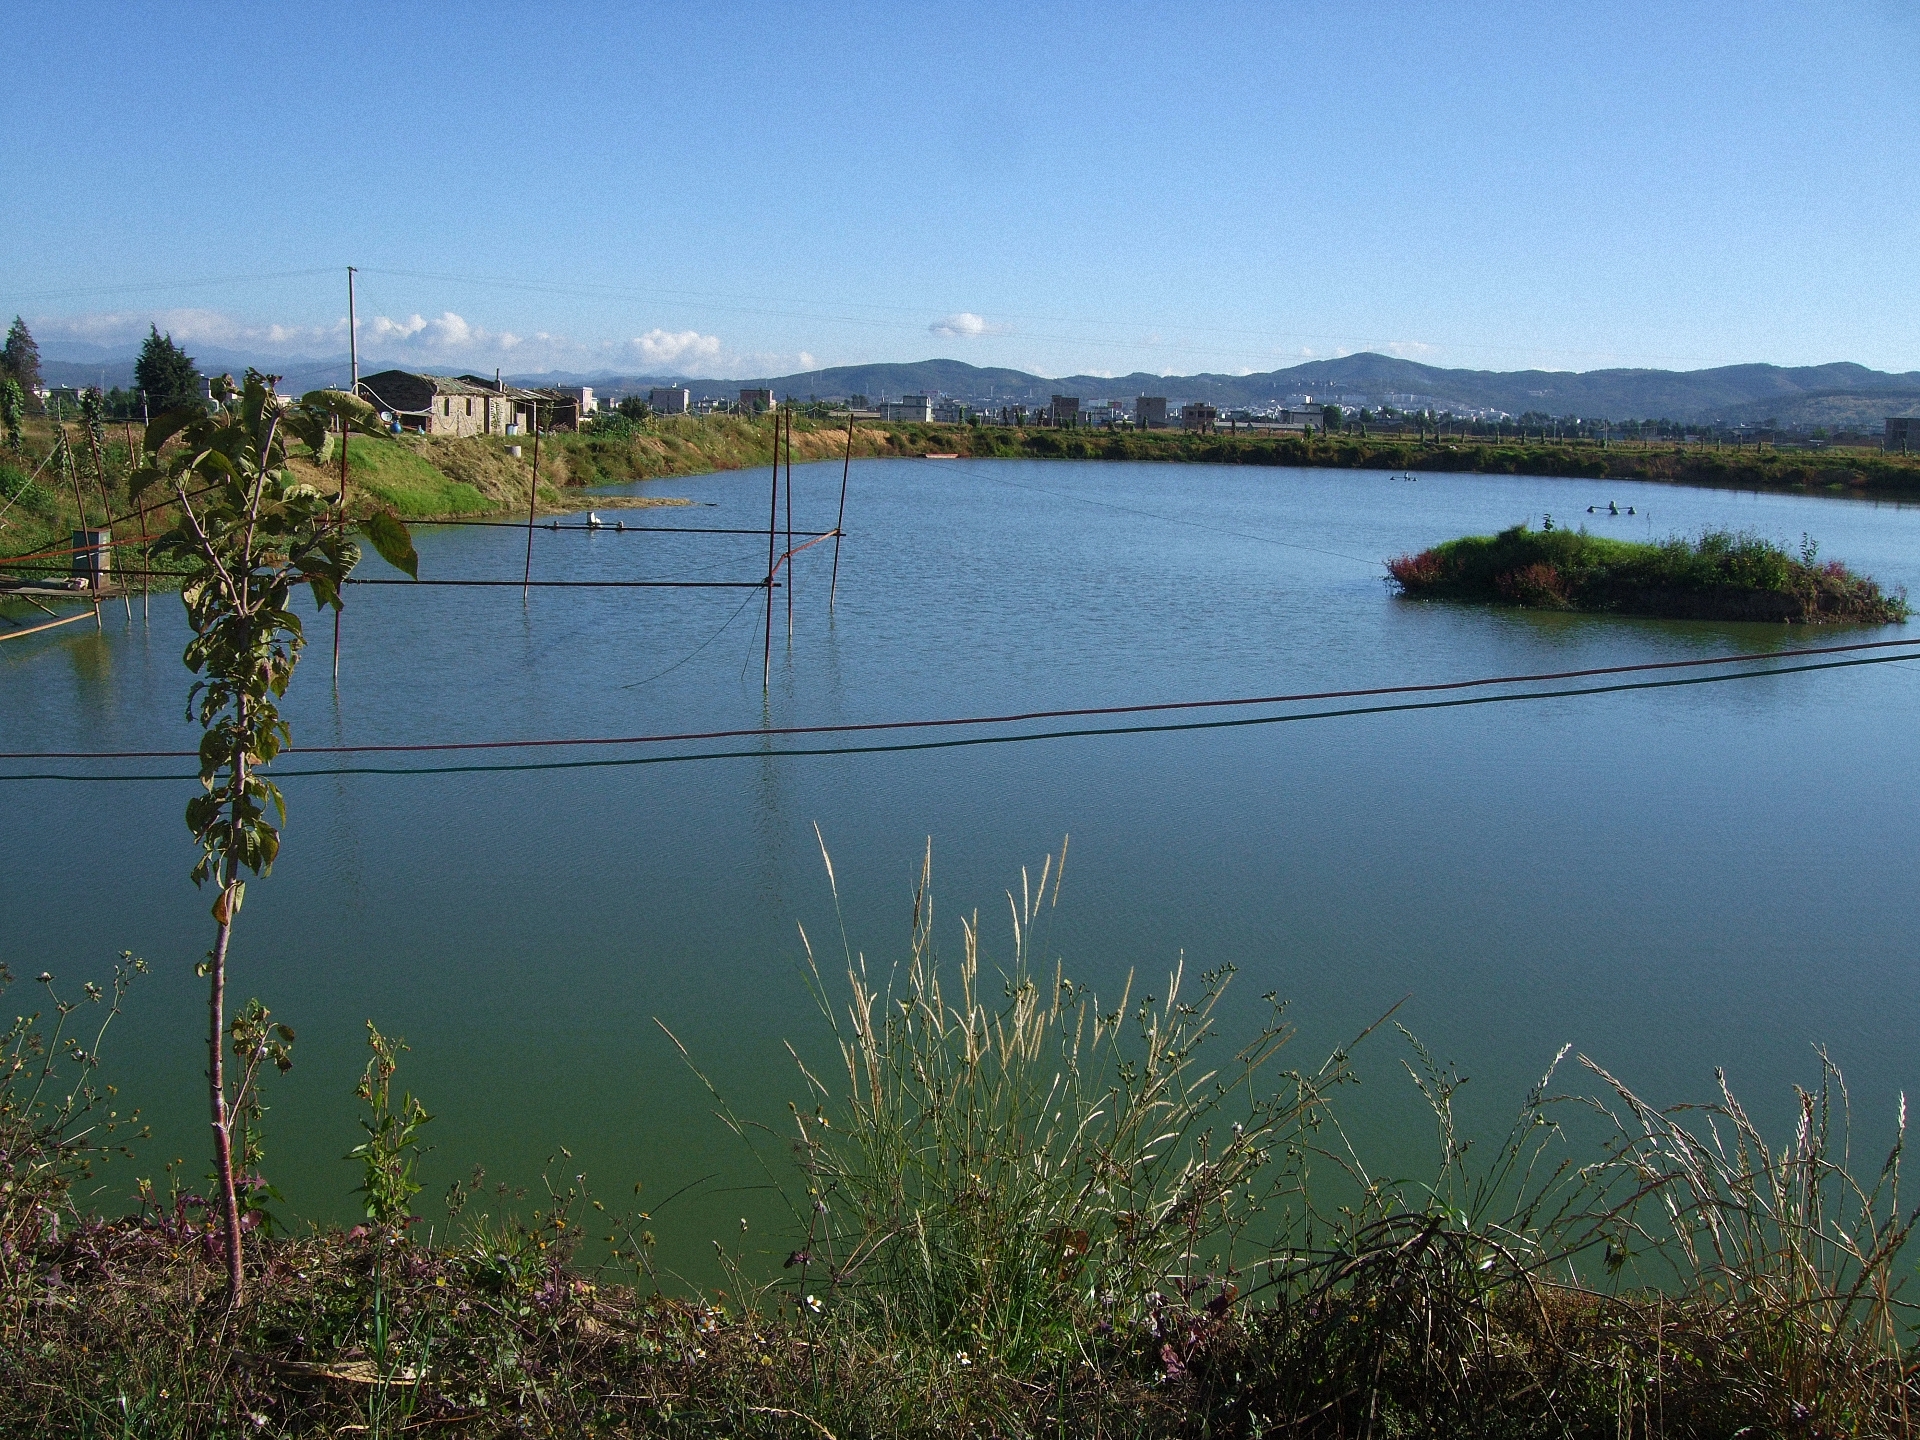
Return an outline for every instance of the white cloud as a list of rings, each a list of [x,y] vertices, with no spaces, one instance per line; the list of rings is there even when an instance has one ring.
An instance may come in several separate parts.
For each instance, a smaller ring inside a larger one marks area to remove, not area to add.
[[[929,332],[943,337],[970,338],[1008,333],[1007,327],[993,324],[983,317],[971,312],[958,312],[930,323]]]
[[[1380,346],[1382,352],[1399,358],[1418,360],[1439,354],[1440,347],[1426,342],[1410,341],[1394,341]]]
[[[629,342],[633,354],[648,364],[672,366],[677,362],[683,362],[679,368],[709,364],[720,355],[721,341],[717,336],[703,335],[693,329],[674,333],[656,327]]]
[[[505,354],[520,348],[523,339],[509,332],[491,332],[450,311],[444,311],[437,318],[426,319],[416,312],[401,321],[377,315],[361,327],[367,343],[451,357],[479,354]],[[543,335],[536,338],[549,342],[553,337]]]
[[[37,337],[46,341],[134,347],[147,336],[149,324],[174,337],[180,344],[257,349],[285,353],[305,353],[316,347],[329,348],[346,345],[346,325],[344,317],[330,324],[302,325],[246,322],[217,311],[194,309],[174,309],[161,311],[109,312],[36,319],[32,327]]]

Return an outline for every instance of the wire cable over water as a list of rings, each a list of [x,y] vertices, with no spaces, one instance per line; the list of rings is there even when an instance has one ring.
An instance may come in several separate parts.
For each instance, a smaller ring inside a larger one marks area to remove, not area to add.
[[[1101,726],[846,746],[778,747],[585,759],[432,766],[404,765],[352,765],[300,770],[274,770],[275,779],[337,775],[423,775],[609,768],[730,759],[774,759],[910,752],[1063,739],[1247,728],[1304,721],[1656,690],[1920,660],[1918,652],[1654,680],[1361,706],[1214,720],[1185,720],[1158,724]],[[624,741],[509,741],[410,746],[316,747],[305,754],[484,749],[526,745],[635,743],[750,736],[769,741],[777,736],[944,725],[997,723],[991,718],[893,722],[889,724],[800,727],[632,738]],[[1501,681],[1454,682],[1273,698],[1265,701],[1182,702],[1172,705],[1043,712],[997,719],[1007,721],[1062,715],[1097,716],[1215,704],[1267,704],[1332,697],[1428,692]],[[183,775],[82,775],[51,773],[0,774],[0,781],[46,780],[108,783],[192,779]],[[1,755],[0,759],[183,758],[183,752],[128,752],[60,755],[46,753]],[[1716,663],[1712,661],[1677,661],[1569,672],[1538,679],[1612,674]],[[1920,641],[1878,642],[1776,655],[1807,655],[1920,644]],[[1734,657],[1740,661],[1778,657]]]

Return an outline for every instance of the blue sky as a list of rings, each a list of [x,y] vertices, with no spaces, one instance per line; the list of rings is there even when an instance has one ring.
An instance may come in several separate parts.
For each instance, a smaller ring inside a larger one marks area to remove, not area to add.
[[[729,375],[940,355],[1050,374],[1259,370],[1369,348],[1440,364],[1499,369],[1855,360],[1884,369],[1920,369],[1920,12],[1911,2],[1562,4],[598,6],[39,6],[11,16],[0,307],[26,314],[49,355],[130,348],[152,319],[193,345],[285,356],[344,352],[344,265],[361,265],[362,355],[411,363]]]

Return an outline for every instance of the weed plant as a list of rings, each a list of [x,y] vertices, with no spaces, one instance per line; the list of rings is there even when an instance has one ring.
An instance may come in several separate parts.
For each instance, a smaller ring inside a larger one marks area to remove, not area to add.
[[[1035,963],[1035,934],[1057,904],[1067,848],[1009,899],[1013,951],[999,976],[983,976],[979,914],[962,921],[962,957],[946,971],[935,950],[930,848],[916,889],[910,950],[903,968],[877,983],[861,957],[847,956],[848,1000],[840,1011],[812,966],[816,996],[838,1043],[846,1089],[838,1093],[801,1067],[812,1108],[792,1107],[802,1186],[792,1210],[806,1242],[788,1258],[798,1285],[797,1316],[829,1311],[857,1330],[988,1355],[1013,1365],[1147,1321],[1168,1296],[1231,1295],[1237,1248],[1272,1184],[1276,1155],[1297,1146],[1345,1069],[1340,1055],[1314,1075],[1278,1074],[1270,1091],[1260,1083],[1290,1033],[1277,1002],[1255,1036],[1218,1070],[1204,1053],[1232,967],[1206,972],[1193,995],[1181,965],[1168,976],[1164,996],[1134,995],[1131,980],[1110,1010],[1062,971]]]

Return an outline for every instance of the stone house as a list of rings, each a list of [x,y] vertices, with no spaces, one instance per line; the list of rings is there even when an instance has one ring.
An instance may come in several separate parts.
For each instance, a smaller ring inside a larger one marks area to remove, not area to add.
[[[361,379],[362,396],[393,416],[403,429],[430,435],[502,435],[517,432],[531,416],[532,405],[529,393],[475,376],[443,377],[390,369]]]

